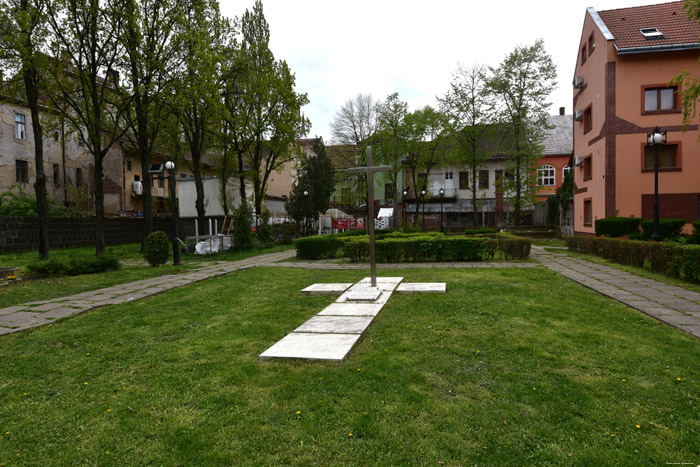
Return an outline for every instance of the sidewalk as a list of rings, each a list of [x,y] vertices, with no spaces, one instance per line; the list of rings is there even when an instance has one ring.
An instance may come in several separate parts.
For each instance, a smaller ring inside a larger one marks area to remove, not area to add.
[[[646,278],[611,267],[597,264],[562,253],[550,253],[542,247],[533,246],[531,256],[548,268],[599,293],[607,296],[645,313],[659,320],[700,338],[700,294],[683,288]]]

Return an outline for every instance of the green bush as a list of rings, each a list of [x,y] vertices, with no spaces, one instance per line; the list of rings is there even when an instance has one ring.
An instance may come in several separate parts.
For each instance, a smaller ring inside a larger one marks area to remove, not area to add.
[[[680,251],[680,255],[676,259],[676,263],[681,263],[681,271],[686,277],[688,279],[694,282],[700,282],[700,246],[696,245],[687,245],[675,248]]]
[[[273,231],[276,238],[279,243],[287,245],[293,243],[294,238],[298,235],[299,229],[298,224],[291,222],[281,224],[277,224],[273,226]]]
[[[685,219],[659,219],[659,232],[663,239],[667,239],[681,235],[681,230],[686,223]],[[653,220],[645,220],[641,222],[643,238],[646,240],[650,239],[653,233]]]
[[[618,237],[627,236],[639,233],[639,227],[642,220],[639,218],[617,217],[606,218],[595,220],[595,232],[598,237],[603,235],[614,238]]]
[[[266,208],[265,208],[260,219],[260,222],[256,230],[256,236],[259,244],[265,246],[269,246],[275,243],[275,238],[274,234],[273,229],[269,222],[270,218],[270,211]]]
[[[531,249],[531,239],[526,237],[519,237],[508,235],[509,236],[502,235],[489,240],[490,244],[495,242],[495,250],[501,253],[506,260],[524,260],[529,256]]]
[[[689,237],[687,241],[687,244],[700,244],[700,219],[695,221],[692,224],[693,228],[693,232],[692,233]]]
[[[301,259],[312,259],[331,258],[335,257],[337,252],[343,248],[343,240],[332,235],[321,235],[317,236],[307,237],[296,239],[294,242],[297,253],[297,257]]]
[[[164,264],[168,261],[169,253],[169,240],[167,234],[162,231],[154,231],[145,238],[143,248],[143,255],[151,266],[156,266]]]
[[[50,258],[47,260],[39,260],[28,264],[27,269],[30,275],[65,275],[68,266],[66,261],[56,258]]]
[[[116,257],[106,255],[93,257],[71,259],[67,261],[56,258],[51,258],[47,260],[40,260],[32,263],[27,266],[28,272],[32,275],[37,275],[41,276],[48,275],[54,276],[67,275],[79,275],[104,272],[106,271],[119,269],[121,265]]]
[[[238,250],[245,250],[250,249],[254,246],[255,238],[252,229],[252,209],[248,203],[244,201],[234,210],[233,217],[234,221],[233,238],[233,246]]]
[[[494,234],[499,232],[499,230],[494,228],[480,227],[476,228],[469,228],[464,231],[464,235],[470,236],[475,235]]]

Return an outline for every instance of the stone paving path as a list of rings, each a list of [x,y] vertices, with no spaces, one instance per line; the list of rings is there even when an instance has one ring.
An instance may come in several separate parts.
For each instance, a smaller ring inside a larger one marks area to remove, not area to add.
[[[683,288],[646,278],[608,266],[601,265],[582,259],[572,257],[564,253],[551,253],[540,247],[533,246],[531,256],[548,268],[595,291],[614,299],[643,312],[663,322],[700,338],[700,294]]]

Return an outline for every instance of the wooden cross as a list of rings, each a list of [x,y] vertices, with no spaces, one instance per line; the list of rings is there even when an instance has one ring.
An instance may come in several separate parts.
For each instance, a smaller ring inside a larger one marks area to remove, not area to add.
[[[390,171],[394,168],[390,165],[372,166],[372,149],[369,145],[367,148],[367,166],[350,168],[345,170],[348,173],[366,173],[368,186],[368,223],[369,243],[370,263],[371,287],[376,287],[376,271],[374,219],[374,179],[373,174],[376,172]]]

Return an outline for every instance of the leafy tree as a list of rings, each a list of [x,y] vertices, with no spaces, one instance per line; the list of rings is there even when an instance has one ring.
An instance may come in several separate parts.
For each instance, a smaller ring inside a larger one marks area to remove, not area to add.
[[[47,227],[48,219],[48,203],[43,153],[43,130],[40,114],[40,101],[42,93],[43,79],[42,72],[46,65],[46,56],[43,49],[46,47],[47,33],[44,2],[40,0],[1,0],[0,5],[0,62],[9,69],[18,70],[22,83],[22,94],[25,98],[31,114],[32,130],[34,141],[36,180],[34,185],[39,224],[39,259],[49,259],[49,248]]]
[[[378,124],[379,130],[377,134],[378,152],[380,156],[378,159],[393,165],[393,169],[389,174],[392,190],[393,205],[398,206],[398,180],[400,155],[402,155],[404,150],[404,135],[402,134],[404,119],[408,111],[408,104],[400,99],[398,93],[393,93],[388,96],[383,104],[379,107]],[[391,220],[395,223],[397,219],[395,215]]]
[[[445,136],[448,126],[448,121],[445,115],[428,106],[408,114],[404,118],[404,128],[406,155],[403,161],[404,167],[409,171],[416,199],[416,212],[418,212],[421,198],[424,202],[424,197],[419,196],[422,190],[429,191],[428,179],[431,170],[445,163],[449,152],[449,147]]]
[[[96,255],[103,255],[105,251],[103,162],[110,150],[124,135],[122,121],[131,101],[120,89],[115,69],[124,52],[119,40],[124,28],[125,14],[125,2],[117,0],[58,0],[54,3],[47,2],[47,17],[51,35],[51,41],[61,50],[61,58],[49,61],[49,70],[52,84],[48,88],[48,93],[53,106],[83,139],[94,158],[95,213],[96,235]]]
[[[148,172],[164,124],[167,118],[168,107],[166,98],[171,89],[171,79],[178,64],[173,42],[174,29],[178,16],[177,4],[171,0],[126,0],[124,27],[120,39],[124,52],[120,64],[128,88],[123,90],[132,97],[131,105],[127,110],[124,122],[129,130],[125,134],[129,146],[135,149],[140,158],[143,190],[144,240],[152,231],[151,176]]]
[[[505,124],[507,141],[506,152],[512,162],[514,176],[511,182],[507,182],[506,187],[514,190],[514,223],[520,225],[520,214],[525,202],[530,198],[533,179],[535,156],[542,151],[542,145],[548,125],[548,99],[556,84],[556,68],[550,55],[545,52],[543,39],[538,39],[532,46],[516,47],[497,68],[489,68],[491,75],[486,87],[488,92],[492,92],[499,101],[497,105],[497,120]]]
[[[471,191],[475,225],[478,222],[477,205],[479,194],[477,178],[480,169],[488,158],[490,153],[494,146],[494,142],[499,136],[493,123],[491,110],[494,101],[486,89],[487,76],[485,68],[476,64],[470,68],[464,68],[460,66],[454,75],[448,92],[440,101],[441,111],[445,113],[448,120],[447,133],[454,149],[454,162],[468,166],[471,173]]]
[[[326,152],[323,140],[317,137],[313,149],[314,155],[309,155],[302,157],[297,179],[292,188],[289,200],[286,205],[286,209],[292,218],[298,221],[317,217],[328,210],[330,197],[333,192],[336,181],[336,174],[332,163]]]
[[[234,247],[239,250],[246,250],[252,248],[254,245],[255,238],[252,231],[253,213],[249,204],[243,199],[238,207],[235,208],[233,216],[234,220],[233,239]]]
[[[700,98],[700,77],[691,75],[688,70],[684,70],[670,82],[677,85],[682,89],[681,93],[683,116],[683,121],[685,125],[690,125],[697,115],[698,98]],[[683,6],[686,11],[687,18],[696,23],[700,23],[700,0],[687,0]]]

